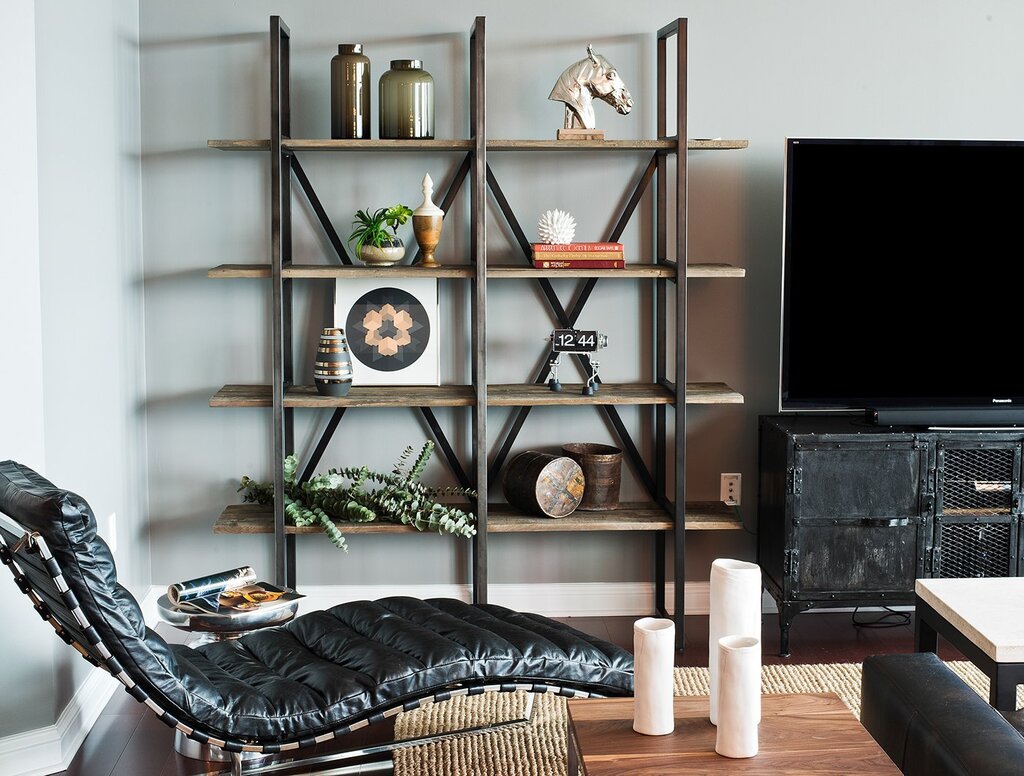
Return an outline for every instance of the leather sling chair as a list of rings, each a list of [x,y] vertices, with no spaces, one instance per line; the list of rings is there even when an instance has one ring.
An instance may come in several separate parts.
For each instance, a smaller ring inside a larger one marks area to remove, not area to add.
[[[345,603],[231,640],[194,647],[168,643],[145,623],[138,602],[117,580],[114,561],[87,502],[77,494],[58,488],[32,469],[11,460],[0,464],[0,531],[0,556],[44,620],[88,661],[105,669],[181,736],[204,745],[231,762],[233,774],[275,767],[242,762],[322,744],[405,711],[461,695],[522,690],[574,697],[632,695],[634,661],[628,651],[544,617],[486,604],[471,605],[455,599],[422,600],[404,597]]]

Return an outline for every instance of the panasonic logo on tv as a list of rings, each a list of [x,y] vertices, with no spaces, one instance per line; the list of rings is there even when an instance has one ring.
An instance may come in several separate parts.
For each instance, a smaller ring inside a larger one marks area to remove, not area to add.
[[[1009,398],[993,398],[992,401],[993,404],[1009,404],[1013,402],[1013,400]]]

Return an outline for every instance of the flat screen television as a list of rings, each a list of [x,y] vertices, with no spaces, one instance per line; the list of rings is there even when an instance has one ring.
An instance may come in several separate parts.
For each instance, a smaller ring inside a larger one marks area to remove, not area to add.
[[[786,145],[780,408],[784,411],[862,410],[876,423],[939,426],[1024,425],[1024,198],[1016,188],[1024,183],[1024,141],[788,138]]]

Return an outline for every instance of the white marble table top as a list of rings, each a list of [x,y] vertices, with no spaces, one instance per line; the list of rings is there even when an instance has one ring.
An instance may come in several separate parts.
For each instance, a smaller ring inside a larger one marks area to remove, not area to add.
[[[1000,577],[996,578],[916,579],[915,593],[993,660],[1004,663],[1024,662],[1024,577]]]

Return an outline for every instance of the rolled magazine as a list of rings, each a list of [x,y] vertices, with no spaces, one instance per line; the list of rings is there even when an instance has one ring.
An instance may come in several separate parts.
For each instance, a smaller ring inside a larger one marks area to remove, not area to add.
[[[174,607],[183,611],[213,613],[226,609],[240,611],[249,611],[255,609],[265,610],[287,605],[302,596],[294,591],[259,580],[251,565],[232,569],[170,585],[167,592],[168,598]]]

